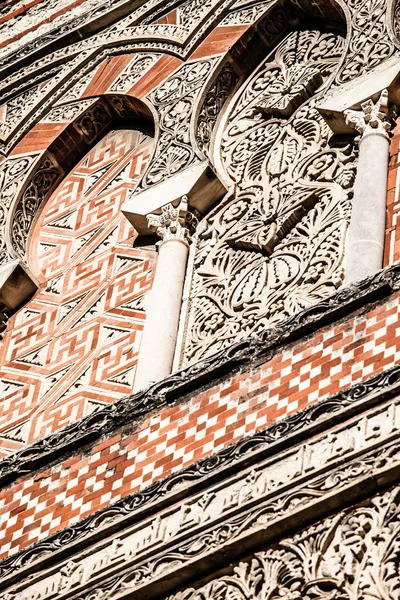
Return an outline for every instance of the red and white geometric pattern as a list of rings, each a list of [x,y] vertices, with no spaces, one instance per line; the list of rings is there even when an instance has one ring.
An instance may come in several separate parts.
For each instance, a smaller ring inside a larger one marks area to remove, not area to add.
[[[110,402],[132,391],[141,333],[144,321],[144,296],[151,286],[155,251],[132,248],[136,232],[119,210],[128,192],[134,188],[148,160],[153,141],[137,131],[125,130],[112,132],[97,144],[62,183],[45,206],[31,234],[28,253],[30,267],[41,283],[40,289],[32,300],[11,319],[0,348],[0,443],[4,454],[59,429],[96,409],[99,405]]]
[[[51,467],[24,478],[0,492],[0,509],[2,516],[0,531],[2,542],[0,558],[27,546],[108,505],[113,502],[237,441],[262,429],[281,418],[367,378],[400,362],[400,293],[364,314],[351,315],[345,322],[329,325],[309,337],[285,348],[263,364],[243,373],[231,376],[200,392],[193,392],[186,401],[151,414],[132,432],[118,432],[96,443],[89,450],[81,451]]]

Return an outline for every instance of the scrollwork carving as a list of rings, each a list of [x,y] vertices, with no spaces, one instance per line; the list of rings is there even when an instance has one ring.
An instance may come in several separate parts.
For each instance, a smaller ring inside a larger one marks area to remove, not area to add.
[[[333,518],[329,518],[281,542],[268,550],[255,554],[252,558],[234,567],[232,575],[218,577],[199,589],[188,589],[171,596],[167,600],[209,600],[217,598],[231,598],[237,600],[251,600],[258,598],[273,600],[284,598],[288,600],[395,600],[399,597],[400,584],[398,575],[400,566],[400,488],[395,488],[362,505],[343,512]]]
[[[50,111],[42,121],[43,122],[71,122],[75,120],[79,115],[87,110],[91,106],[96,102],[96,99],[89,99],[85,100],[81,100],[78,102],[74,102],[66,103],[60,106],[56,106],[50,110]]]
[[[121,92],[128,92],[131,87],[142,77],[144,73],[148,71],[157,61],[162,54],[139,53],[133,57],[133,58],[126,68],[119,76],[110,88],[110,91]]]
[[[20,192],[24,180],[39,157],[32,155],[15,158],[10,157],[3,162],[0,167],[0,193],[1,197],[0,208],[0,227],[3,231],[3,235],[0,236],[0,264],[4,264],[11,258],[6,243],[5,226],[6,226],[11,205]]]
[[[393,19],[393,29],[395,34],[398,39],[400,39],[400,2],[398,1],[397,1],[394,8]]]
[[[199,229],[188,324],[189,335],[186,343],[184,360],[192,361],[207,353],[211,353],[239,338],[256,332],[294,314],[333,292],[342,282],[343,245],[350,208],[350,200],[355,171],[354,155],[350,147],[332,148],[328,143],[331,131],[314,107],[313,97],[334,70],[343,50],[343,41],[340,36],[310,30],[290,33],[273,54],[262,64],[237,96],[226,123],[220,141],[222,165],[235,185],[234,194],[206,219]]]
[[[83,115],[76,120],[73,125],[88,143],[93,143],[104,131],[111,121],[111,115],[107,106],[103,103],[96,103],[85,111]]]
[[[190,127],[192,108],[211,70],[216,59],[207,59],[184,64],[150,95],[150,100],[156,108],[160,116],[160,135],[155,154],[137,189],[143,189],[161,181],[164,177],[169,177],[180,170],[192,164],[196,156],[190,142]]]
[[[196,137],[198,144],[203,151],[208,155],[211,138],[217,119],[220,114],[222,109],[238,81],[238,76],[232,66],[229,64],[222,68],[215,82],[206,94],[198,119]]]
[[[52,191],[63,175],[63,171],[51,156],[47,156],[40,167],[36,171],[16,208],[12,224],[11,237],[12,235],[12,245],[18,256],[24,257],[27,239],[31,224],[41,204],[46,197]]]
[[[394,45],[388,33],[388,22],[386,18],[387,2],[383,0],[349,0],[346,4],[351,15],[352,25],[352,31],[344,62],[335,78],[335,85],[340,85],[349,82],[375,68],[386,59],[394,54]]]

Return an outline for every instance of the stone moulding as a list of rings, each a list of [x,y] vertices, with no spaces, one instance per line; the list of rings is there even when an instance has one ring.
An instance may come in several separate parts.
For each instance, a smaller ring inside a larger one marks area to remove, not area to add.
[[[370,499],[316,523],[260,552],[196,589],[189,589],[170,596],[167,600],[210,600],[216,598],[234,598],[238,600],[284,598],[293,600],[330,599],[350,600],[373,598],[397,600],[399,596],[399,586],[400,490],[399,485]]]
[[[10,593],[15,600],[47,600],[77,597],[86,598],[99,589],[112,590],[111,596],[141,598],[144,589],[147,598],[170,591],[176,584],[176,570],[181,583],[193,577],[193,567],[197,577],[206,570],[214,569],[227,560],[235,560],[243,554],[271,541],[289,529],[311,521],[347,504],[364,498],[396,482],[400,471],[400,444],[397,437],[400,427],[400,402],[397,398],[301,444],[292,446],[274,456],[260,461],[215,482],[205,481],[206,490],[189,490],[185,499],[170,498],[170,506],[156,507],[157,513],[144,519],[138,510],[136,522],[128,527],[125,519],[124,530],[106,539],[104,529],[101,542],[52,567],[46,562],[46,570],[23,580]]]
[[[138,422],[150,412],[184,399],[184,395],[198,391],[202,386],[214,384],[221,377],[259,364],[267,360],[279,349],[315,331],[319,328],[347,315],[369,303],[383,299],[400,288],[400,265],[394,265],[373,276],[341,290],[319,303],[306,309],[286,320],[279,326],[266,330],[262,334],[237,342],[230,347],[216,353],[204,360],[197,362],[135,394],[126,396],[55,433],[0,461],[0,486],[5,485],[44,466],[58,457],[63,456],[125,425],[133,425]]]
[[[8,585],[18,578],[22,569],[26,575],[67,555],[79,548],[102,538],[164,507],[249,466],[285,450],[293,445],[395,396],[400,391],[400,367],[397,366],[271,425],[267,429],[242,440],[130,496],[124,498],[95,514],[0,562],[0,586]],[[133,424],[151,411],[180,400],[187,389],[197,389],[202,385],[238,368],[256,364],[281,346],[374,300],[383,298],[398,288],[400,270],[399,266],[384,270],[380,274],[341,291],[323,303],[305,311],[279,328],[266,332],[262,339],[253,339],[236,344],[231,348],[166,379],[143,392],[125,398],[0,462],[2,484],[8,483],[39,468],[44,465],[128,423]],[[202,376],[207,369],[206,379]]]

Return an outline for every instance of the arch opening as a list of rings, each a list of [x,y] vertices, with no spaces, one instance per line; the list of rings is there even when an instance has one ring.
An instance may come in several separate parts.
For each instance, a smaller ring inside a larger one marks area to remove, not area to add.
[[[153,138],[137,130],[114,128],[99,140],[60,183],[37,215],[30,232],[26,256],[29,267],[39,281],[40,288],[31,300],[11,318],[3,336],[0,381],[8,382],[2,398],[3,413],[0,417],[0,433],[4,447],[13,450],[55,431],[124,395],[132,392],[141,333],[145,317],[145,296],[152,284],[152,270],[157,256],[153,248],[133,247],[136,232],[120,210],[121,205],[137,184],[152,152]],[[10,440],[7,431],[20,427],[20,440]],[[7,410],[7,399],[20,409],[16,415]]]

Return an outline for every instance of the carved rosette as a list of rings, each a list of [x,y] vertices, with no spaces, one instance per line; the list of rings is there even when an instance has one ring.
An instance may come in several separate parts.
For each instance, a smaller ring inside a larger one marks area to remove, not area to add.
[[[176,208],[170,203],[161,207],[161,214],[151,214],[146,217],[148,222],[149,228],[153,231],[160,237],[162,241],[173,240],[177,240],[185,242],[189,244],[198,222],[196,211],[190,211],[187,204],[188,198],[184,195]]]
[[[389,134],[391,127],[388,103],[388,92],[385,88],[382,92],[379,99],[375,105],[371,99],[362,103],[360,111],[349,110],[345,111],[346,123],[355,129],[361,135],[357,139],[358,143],[364,137],[369,134],[380,134],[389,139]]]
[[[219,152],[217,160],[233,184],[234,192],[203,220],[198,230],[184,352],[183,363],[190,362],[220,349],[243,337],[259,332],[329,296],[341,285],[343,277],[344,242],[350,214],[352,191],[355,174],[355,155],[352,148],[344,145],[333,148],[329,142],[332,132],[315,107],[315,95],[323,91],[343,52],[344,42],[340,35],[312,30],[290,32],[244,85],[233,100],[215,142]]]

